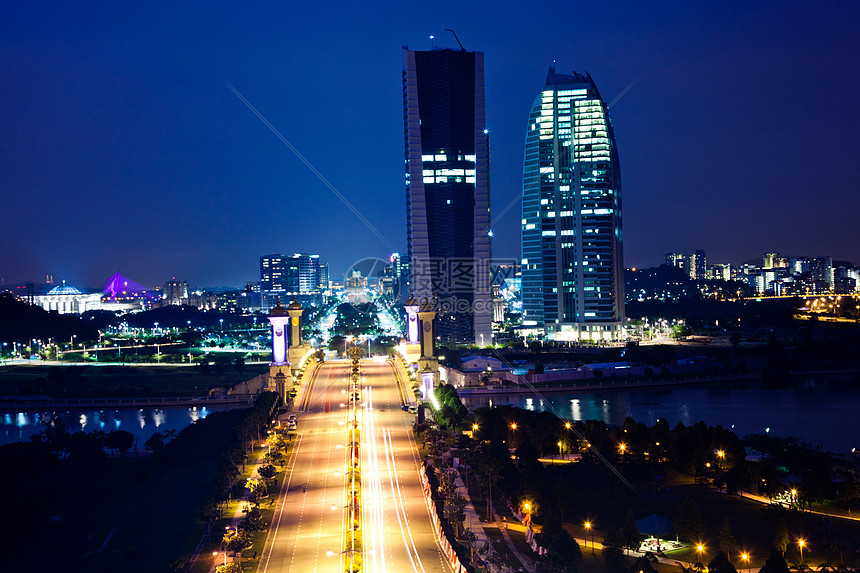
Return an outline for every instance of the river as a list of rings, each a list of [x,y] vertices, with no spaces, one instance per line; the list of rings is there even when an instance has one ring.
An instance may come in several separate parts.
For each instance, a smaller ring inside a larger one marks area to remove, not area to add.
[[[78,408],[56,411],[70,432],[80,431],[91,432],[100,430],[106,433],[115,430],[124,430],[134,434],[138,447],[142,449],[145,443],[153,433],[176,429],[177,433],[198,419],[202,419],[214,412],[228,409],[236,406],[226,405],[215,406],[185,407],[171,406],[167,407],[94,409]],[[42,409],[37,410],[9,411],[0,412],[0,445],[21,441],[30,441],[30,436],[42,430],[42,422],[53,413]]]
[[[481,406],[506,404],[537,411],[552,411],[561,417],[577,421],[590,419],[601,420],[610,425],[621,425],[628,416],[651,427],[659,418],[665,418],[673,428],[679,421],[689,426],[701,420],[710,425],[721,425],[731,429],[740,436],[755,433],[794,437],[837,453],[847,453],[853,448],[860,450],[860,387],[853,383],[839,380],[809,379],[776,384],[753,383],[712,384],[693,387],[672,387],[576,392],[554,389],[551,393],[531,394],[500,394],[466,397],[463,401],[470,410]]]

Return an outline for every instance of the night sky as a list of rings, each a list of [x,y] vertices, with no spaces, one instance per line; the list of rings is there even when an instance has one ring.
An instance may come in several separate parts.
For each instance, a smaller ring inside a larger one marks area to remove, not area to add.
[[[517,203],[495,223],[494,255],[518,259],[522,157],[528,111],[554,59],[559,72],[589,71],[607,102],[634,83],[611,110],[622,165],[625,265],[658,265],[667,251],[705,249],[709,262],[744,262],[766,251],[860,261],[857,220],[860,209],[860,112],[860,2],[720,2],[706,8],[697,3],[515,2],[460,2],[385,3],[319,2],[255,4],[119,3],[5,3],[0,24],[0,275],[5,283],[53,278],[96,288],[115,270],[147,286],[158,286],[173,275],[195,286],[236,285],[259,279],[258,256],[273,252],[314,252],[331,263],[332,279],[340,279],[352,261],[406,251],[400,46],[429,50],[431,33],[439,46],[457,47],[446,27],[455,29],[467,49],[485,51],[487,112],[491,134],[491,189],[494,217],[513,201]],[[228,88],[232,84],[386,239],[377,238]]]

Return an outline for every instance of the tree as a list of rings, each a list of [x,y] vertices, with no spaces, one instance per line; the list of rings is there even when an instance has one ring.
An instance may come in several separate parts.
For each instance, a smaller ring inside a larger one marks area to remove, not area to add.
[[[678,536],[681,540],[693,543],[701,540],[703,536],[705,527],[697,503],[688,497],[684,497],[675,516],[674,529]]]
[[[789,543],[789,534],[787,525],[784,516],[780,516],[776,524],[774,532],[773,546],[774,550],[779,552],[780,556],[784,555]]]
[[[224,564],[226,565],[220,565],[216,567],[216,573],[242,573],[242,569],[240,565],[234,562],[235,563]]]
[[[625,522],[621,530],[625,549],[634,551],[639,549],[642,537],[637,527],[632,509],[628,509],[625,520]]]
[[[653,566],[653,563],[657,561],[657,556],[652,553],[646,553],[646,555],[638,557],[630,568],[631,573],[657,573]]]
[[[144,447],[148,450],[153,452],[157,452],[163,449],[165,445],[164,437],[161,432],[156,432],[148,438],[144,444]]]
[[[608,529],[603,540],[602,556],[606,566],[607,573],[627,573],[626,564],[623,551],[624,540],[623,535],[620,530],[614,529]]]
[[[689,336],[692,332],[692,328],[685,324],[679,324],[672,327],[672,337],[678,339],[682,340]]]
[[[276,475],[277,471],[275,467],[269,463],[258,468],[258,473],[262,478],[267,479],[272,479]]]
[[[708,569],[709,573],[737,573],[736,569],[727,556],[723,551],[720,551],[715,558],[708,563]]]
[[[262,517],[260,509],[255,506],[246,512],[246,517],[238,524],[237,528],[243,531],[256,531],[262,528]]]
[[[70,460],[77,463],[89,463],[104,459],[105,455],[102,443],[95,435],[82,432],[77,432],[69,436],[67,448],[69,453]]]
[[[258,479],[252,479],[247,480],[247,486],[251,493],[251,497],[252,501],[257,502],[261,498],[267,496],[267,486],[265,481]]]
[[[280,432],[274,432],[268,436],[267,441],[269,445],[270,450],[278,450],[283,448],[286,446],[286,442]]]
[[[250,536],[247,532],[240,530],[231,530],[226,533],[223,539],[223,542],[227,550],[234,553],[238,553],[252,545],[252,540]]]
[[[727,518],[726,518],[721,528],[719,535],[719,545],[721,552],[728,556],[730,554],[735,550],[736,542],[731,529]]]
[[[535,536],[536,542],[547,550],[547,560],[555,567],[563,571],[576,570],[576,563],[580,561],[583,556],[577,543],[563,527],[561,521],[552,513],[545,518],[541,532]]]
[[[775,548],[771,552],[768,558],[759,573],[789,573],[789,568],[780,550]]]
[[[108,444],[111,450],[115,449],[119,449],[124,456],[134,444],[134,435],[129,432],[121,430],[116,430],[108,433]]]

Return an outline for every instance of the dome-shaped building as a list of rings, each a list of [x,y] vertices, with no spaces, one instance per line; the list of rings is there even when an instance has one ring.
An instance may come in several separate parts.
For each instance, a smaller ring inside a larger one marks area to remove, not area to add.
[[[34,296],[35,304],[42,307],[45,311],[55,311],[61,314],[74,313],[79,314],[91,310],[98,309],[101,305],[101,293],[95,293],[89,294],[81,292],[78,288],[63,281],[60,285],[53,287],[47,294]]]

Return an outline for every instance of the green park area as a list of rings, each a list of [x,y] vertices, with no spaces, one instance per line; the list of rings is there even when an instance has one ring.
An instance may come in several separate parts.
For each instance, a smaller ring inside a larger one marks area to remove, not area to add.
[[[416,426],[440,517],[462,561],[520,568],[516,554],[538,561],[549,571],[624,573],[628,571],[695,572],[707,570],[725,573],[764,571],[845,571],[860,565],[860,501],[856,459],[830,454],[794,440],[755,434],[742,439],[727,429],[701,423],[671,427],[663,419],[651,428],[628,418],[622,426],[609,426],[600,421],[573,422],[551,414],[508,407],[482,408],[470,414],[460,405],[454,388],[443,384],[435,390],[435,423]],[[467,487],[468,496],[488,541],[477,544],[473,530],[478,524],[464,511],[467,501],[452,484],[457,473]],[[525,530],[515,512],[532,522],[537,543],[548,551],[540,558],[526,543]],[[645,539],[653,536],[678,543],[653,547],[643,556],[633,554]]]

